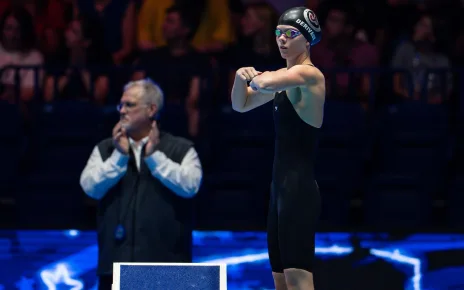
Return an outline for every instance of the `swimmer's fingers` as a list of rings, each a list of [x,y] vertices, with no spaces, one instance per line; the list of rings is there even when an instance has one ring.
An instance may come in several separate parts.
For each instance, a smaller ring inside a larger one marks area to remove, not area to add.
[[[246,81],[247,81],[248,77],[248,76],[246,72],[246,68],[241,68],[236,71],[236,76],[240,78],[241,80]]]
[[[247,81],[252,81],[250,80],[254,77],[252,73],[250,73],[252,72],[248,70],[244,70],[243,74],[245,78]]]
[[[250,81],[256,76],[262,73],[258,71],[255,68],[251,67],[245,67],[239,69],[236,74],[243,80],[246,81]]]
[[[247,72],[250,78],[247,80],[251,81],[252,79],[262,73],[258,71],[255,68],[251,67],[249,68],[248,68]]]

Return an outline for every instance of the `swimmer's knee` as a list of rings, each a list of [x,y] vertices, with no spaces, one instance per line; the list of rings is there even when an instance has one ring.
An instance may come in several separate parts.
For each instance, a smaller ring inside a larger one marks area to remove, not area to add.
[[[285,276],[283,272],[279,273],[280,272],[272,272],[274,283],[276,290],[285,290],[289,289],[287,288]]]
[[[310,271],[302,269],[296,268],[289,268],[284,270],[284,274],[287,287],[288,290],[314,290],[313,274]]]

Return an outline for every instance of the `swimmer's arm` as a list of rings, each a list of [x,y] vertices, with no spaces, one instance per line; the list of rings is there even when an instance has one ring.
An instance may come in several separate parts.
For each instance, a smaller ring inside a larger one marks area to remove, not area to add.
[[[282,91],[287,90],[292,88],[304,86],[312,83],[316,80],[319,74],[318,70],[314,69],[314,68],[307,65],[298,65],[288,69],[282,69],[277,71],[269,72],[265,72],[260,75],[255,77],[249,85],[259,92],[266,93],[273,93]]]
[[[252,90],[247,84],[247,82],[243,80],[239,77],[235,77],[235,78],[231,93],[232,108],[236,111],[242,113],[247,112],[268,102],[274,99],[274,93],[265,93]]]

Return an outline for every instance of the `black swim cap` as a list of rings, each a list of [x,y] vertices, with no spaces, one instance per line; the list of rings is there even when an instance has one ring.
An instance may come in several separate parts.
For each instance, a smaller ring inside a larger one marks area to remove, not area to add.
[[[321,37],[321,28],[318,19],[313,11],[304,7],[294,7],[284,12],[279,19],[278,25],[289,25],[294,27],[298,29],[307,40],[311,46],[316,44],[320,41]]]

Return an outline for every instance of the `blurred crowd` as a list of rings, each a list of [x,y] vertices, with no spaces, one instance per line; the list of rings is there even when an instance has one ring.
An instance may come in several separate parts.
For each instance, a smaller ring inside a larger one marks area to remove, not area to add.
[[[290,7],[302,5],[315,10],[323,29],[322,41],[309,50],[313,63],[323,71],[327,82],[327,98],[318,164],[318,182],[331,211],[325,210],[331,221],[345,221],[347,205],[359,198],[374,215],[398,218],[400,224],[405,224],[399,205],[407,214],[422,210],[421,204],[407,194],[395,194],[405,191],[403,181],[394,178],[413,173],[415,183],[438,193],[438,200],[446,200],[447,187],[428,186],[437,179],[454,180],[453,171],[458,177],[456,196],[461,196],[464,185],[464,166],[453,169],[456,164],[464,164],[464,137],[457,121],[464,115],[459,102],[463,97],[464,35],[464,0],[285,0],[0,0],[0,114],[3,126],[0,144],[4,166],[0,173],[0,220],[11,223],[9,210],[30,213],[17,218],[21,224],[72,224],[71,220],[82,221],[82,193],[77,181],[95,142],[109,135],[119,117],[116,107],[120,100],[123,86],[129,81],[148,77],[160,85],[166,97],[160,121],[161,129],[194,140],[205,172],[199,206],[200,220],[212,227],[237,226],[237,216],[242,227],[265,223],[273,154],[272,108],[264,107],[249,114],[234,114],[230,104],[230,93],[236,69],[251,65],[261,72],[286,67],[275,41],[275,28],[280,14]],[[388,196],[367,186],[372,181],[396,190]],[[451,155],[441,145],[450,141],[457,151]],[[415,196],[420,200],[429,197],[421,187]],[[462,202],[447,201],[460,213]],[[391,179],[378,181],[377,175],[384,175],[386,169]],[[415,173],[425,170],[432,173],[425,178]],[[447,125],[455,126],[456,136],[451,136]],[[376,133],[383,123],[385,134]],[[377,199],[363,198],[373,192]]]
[[[240,66],[253,66],[262,71],[280,68],[285,65],[275,43],[274,31],[279,15],[288,7],[276,0],[262,1],[244,0],[1,0],[0,5],[0,67],[1,81],[0,98],[4,101],[21,103],[26,117],[29,104],[46,103],[74,99],[91,101],[100,106],[118,103],[124,82],[149,76],[162,87],[166,96],[167,109],[182,111],[175,116],[178,134],[194,137],[198,134],[199,104],[227,103],[233,74]],[[315,65],[326,71],[328,97],[368,103],[368,97],[374,94],[381,103],[404,99],[419,100],[438,104],[450,102],[456,94],[452,74],[439,72],[464,63],[464,22],[460,16],[464,9],[464,0],[388,0],[384,1],[302,0],[288,1],[288,5],[304,5],[316,11],[324,30],[321,43],[311,48],[310,55]],[[353,73],[347,73],[346,68],[361,69]],[[395,73],[384,73],[385,68],[393,69]]]

